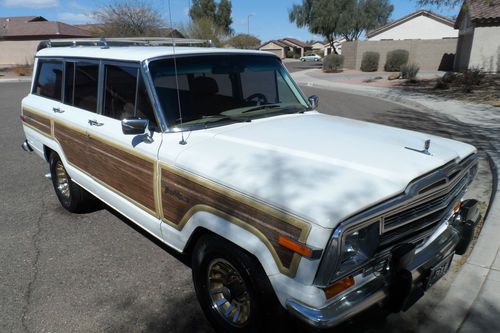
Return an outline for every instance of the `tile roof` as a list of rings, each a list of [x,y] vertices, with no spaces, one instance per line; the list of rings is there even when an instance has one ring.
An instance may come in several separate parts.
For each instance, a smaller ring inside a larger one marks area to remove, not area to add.
[[[305,48],[309,47],[311,46],[299,40],[292,38],[284,38],[280,40],[285,43],[287,42],[292,43],[300,47]]]
[[[467,10],[469,14],[472,21],[474,22],[489,23],[500,22],[500,0],[472,0],[474,1],[467,0],[461,10]]]
[[[426,16],[449,26],[454,27],[455,21],[449,18],[435,13],[431,11],[425,10],[420,10],[405,16],[399,19],[371,31],[367,32],[366,36],[369,38],[373,37],[379,34],[395,27],[421,15]]]
[[[12,22],[26,22],[43,21],[47,21],[44,17],[40,16],[17,16],[13,17],[0,17],[0,25],[1,23]]]
[[[87,31],[77,27],[60,22],[44,21],[27,22],[17,21],[10,21],[7,25],[0,30],[0,36],[10,39],[24,37],[22,38],[32,37],[36,38],[37,36],[44,37],[48,36],[55,37],[89,37],[92,35]]]

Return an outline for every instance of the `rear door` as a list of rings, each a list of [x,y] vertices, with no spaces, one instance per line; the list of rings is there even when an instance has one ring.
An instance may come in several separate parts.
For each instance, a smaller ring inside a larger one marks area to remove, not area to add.
[[[89,169],[91,174],[99,184],[95,189],[102,195],[107,197],[106,201],[127,216],[140,223],[144,228],[157,237],[161,237],[159,218],[159,210],[156,193],[157,167],[157,156],[162,138],[144,82],[138,63],[102,61],[101,65],[99,94],[100,98],[98,114],[93,114],[87,119],[89,143],[88,147]],[[150,120],[150,128],[145,134],[137,135],[124,135],[120,124],[122,119],[132,117],[144,118]]]
[[[97,111],[99,68],[99,60],[66,60],[64,64],[64,74],[63,101],[57,110],[54,110],[54,136],[62,148],[69,167],[70,175],[79,183],[87,187],[91,184],[90,180],[85,175],[89,170],[89,165],[87,156],[88,150],[87,122]],[[70,173],[73,167],[77,172]]]

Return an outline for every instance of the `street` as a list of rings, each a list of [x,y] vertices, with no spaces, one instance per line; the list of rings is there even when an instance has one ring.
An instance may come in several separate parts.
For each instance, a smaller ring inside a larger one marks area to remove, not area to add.
[[[111,209],[104,206],[92,213],[78,215],[65,212],[58,202],[49,179],[44,176],[48,171],[48,165],[36,156],[22,151],[20,145],[24,138],[19,119],[20,104],[29,87],[29,83],[0,83],[0,113],[3,119],[0,125],[2,166],[1,190],[2,214],[0,229],[0,324],[0,332],[212,332],[200,309],[192,286],[190,269],[163,247],[152,242],[129,222]],[[471,136],[458,122],[443,126],[438,115],[431,116],[400,105],[366,97],[302,86],[306,96],[317,94],[320,98],[319,110],[325,113],[423,131],[464,140],[481,145],[482,135]],[[403,316],[395,314],[385,321],[372,316],[366,320],[345,324],[344,331],[406,331],[420,320],[415,312]]]

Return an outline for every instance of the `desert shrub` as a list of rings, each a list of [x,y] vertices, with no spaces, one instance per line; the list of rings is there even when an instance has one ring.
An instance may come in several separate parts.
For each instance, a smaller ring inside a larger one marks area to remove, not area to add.
[[[472,91],[474,86],[477,86],[481,84],[485,76],[485,73],[478,67],[471,67],[471,68],[464,70],[461,75],[459,79],[459,83],[463,86],[464,91],[468,93]]]
[[[378,70],[380,55],[379,53],[370,51],[366,51],[368,52],[363,53],[361,65],[361,71],[366,72],[373,72]]]
[[[385,62],[384,70],[388,72],[397,72],[401,70],[401,66],[407,63],[408,61],[409,56],[409,52],[406,50],[401,49],[397,49],[387,53],[386,64]]]
[[[450,88],[450,83],[443,79],[444,78],[439,78],[436,82],[434,89],[445,90]]]
[[[457,74],[453,72],[447,72],[443,75],[442,80],[442,81],[448,83],[452,83],[456,81],[457,79]]]
[[[29,64],[26,64],[22,65],[16,65],[13,70],[16,75],[21,76],[28,76],[32,75],[33,70],[33,66]]]
[[[286,53],[286,58],[294,58],[295,54],[292,50],[288,50]]]
[[[401,77],[410,81],[411,82],[415,82],[416,80],[417,75],[420,69],[418,65],[414,63],[410,63],[401,66]]]
[[[342,70],[344,62],[344,56],[342,55],[335,54],[331,54],[327,56],[326,56],[323,61],[323,71],[326,72],[338,72]]]

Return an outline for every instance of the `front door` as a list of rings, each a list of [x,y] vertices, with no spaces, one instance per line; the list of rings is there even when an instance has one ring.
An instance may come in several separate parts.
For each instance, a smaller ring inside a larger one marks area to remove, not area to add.
[[[138,65],[131,63],[111,63],[102,62],[101,112],[93,115],[87,121],[87,127],[89,142],[88,148],[89,172],[96,181],[96,191],[106,196],[106,201],[125,215],[131,218],[157,237],[161,237],[161,232],[159,218],[159,210],[156,193],[157,168],[157,156],[161,141],[161,133],[157,126],[154,114]],[[145,134],[137,135],[124,135],[121,126],[121,119],[137,117],[150,120],[150,128]]]

